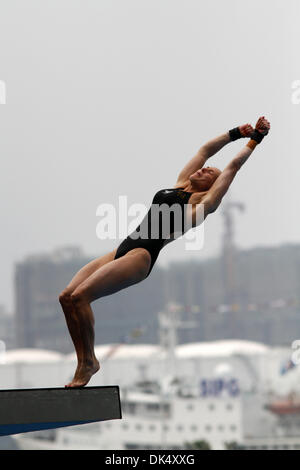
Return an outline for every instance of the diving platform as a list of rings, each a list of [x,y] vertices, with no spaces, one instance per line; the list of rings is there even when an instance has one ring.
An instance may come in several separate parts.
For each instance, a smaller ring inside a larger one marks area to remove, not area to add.
[[[103,386],[99,387],[67,388],[45,388],[0,390],[0,436],[10,435],[29,432],[84,424],[117,419],[122,419],[120,395],[118,386]]]

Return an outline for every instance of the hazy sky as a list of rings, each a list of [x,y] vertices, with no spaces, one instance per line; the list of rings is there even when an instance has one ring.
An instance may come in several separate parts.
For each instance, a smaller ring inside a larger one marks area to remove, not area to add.
[[[138,202],[149,206],[155,191],[173,186],[181,169],[205,141],[249,120],[254,124],[260,115],[268,116],[273,130],[237,175],[226,198],[243,202],[247,212],[236,214],[236,242],[240,248],[300,241],[298,213],[300,163],[298,154],[300,106],[291,103],[292,81],[300,79],[299,54],[299,0],[254,0],[245,3],[238,0],[183,1],[173,0],[47,0],[0,0],[0,77],[7,85],[7,104],[0,106],[1,193],[0,208],[2,244],[0,271],[1,286],[0,299],[9,309],[13,308],[13,265],[29,254],[50,251],[64,245],[81,245],[87,254],[98,256],[117,247],[120,240],[99,240],[96,236],[96,209],[102,202],[118,204],[118,195],[127,195],[129,204]],[[205,247],[191,256],[199,260],[219,253],[222,241],[223,223],[221,207],[205,221]],[[184,249],[181,239],[164,248],[157,263],[165,265],[172,259],[185,260],[190,256]],[[223,169],[246,142],[239,141],[228,146],[207,163]]]

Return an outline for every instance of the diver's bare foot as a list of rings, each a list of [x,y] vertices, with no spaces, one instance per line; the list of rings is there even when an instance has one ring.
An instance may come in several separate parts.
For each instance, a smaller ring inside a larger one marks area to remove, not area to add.
[[[89,382],[91,378],[95,373],[99,371],[100,367],[99,361],[95,359],[93,363],[88,363],[82,364],[78,366],[73,379],[69,384],[64,387],[66,388],[77,388],[84,387]]]
[[[65,384],[65,388],[66,388],[70,387],[73,381],[78,377],[79,371],[81,367],[81,364],[79,363],[78,362],[77,367],[72,381],[66,385]]]

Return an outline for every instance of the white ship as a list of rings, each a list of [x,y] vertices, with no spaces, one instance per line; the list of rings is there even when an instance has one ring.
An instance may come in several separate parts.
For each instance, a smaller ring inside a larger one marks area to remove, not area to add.
[[[226,446],[226,442],[240,442],[242,437],[241,408],[239,397],[226,394],[213,398],[204,397],[202,389],[182,384],[179,380],[173,379],[163,384],[143,382],[130,389],[121,389],[122,420],[117,420],[90,424],[68,428],[37,432],[14,436],[15,441],[19,448],[25,450],[44,450],[105,449],[123,450],[136,449],[178,449],[193,448],[195,441],[207,441],[212,449],[222,449]]]

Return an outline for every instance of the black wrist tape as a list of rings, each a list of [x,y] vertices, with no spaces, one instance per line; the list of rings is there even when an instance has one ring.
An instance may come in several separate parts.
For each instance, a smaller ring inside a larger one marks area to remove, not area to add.
[[[239,127],[237,127],[235,128],[230,130],[229,133],[231,141],[234,141],[243,137],[240,131]]]
[[[256,141],[257,143],[261,143],[264,137],[264,134],[263,134],[256,129],[255,129],[251,136],[251,139]]]

